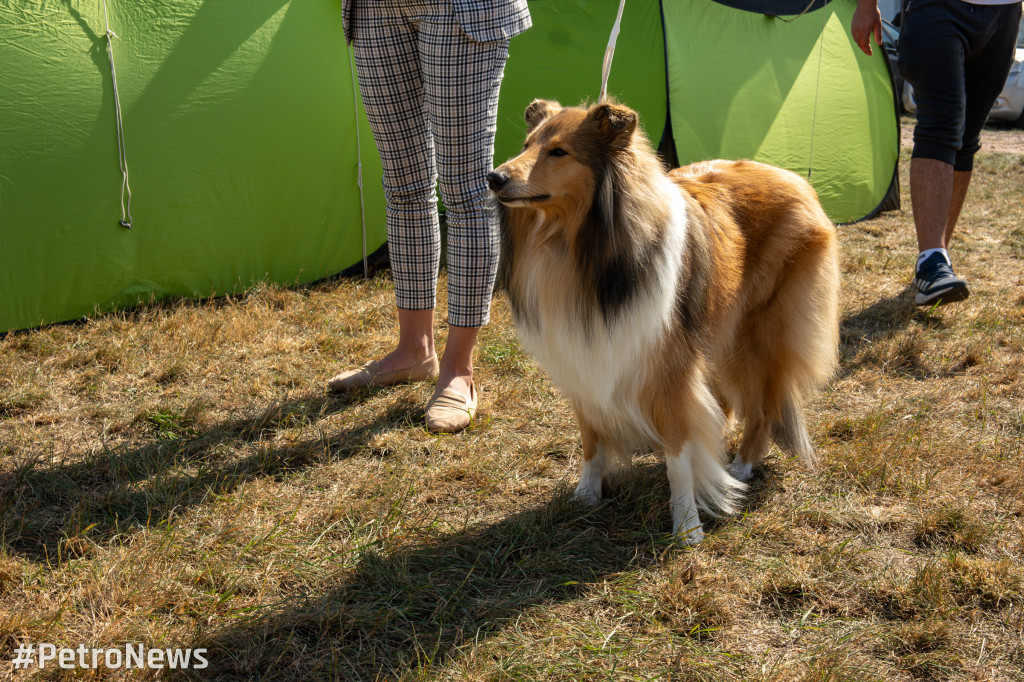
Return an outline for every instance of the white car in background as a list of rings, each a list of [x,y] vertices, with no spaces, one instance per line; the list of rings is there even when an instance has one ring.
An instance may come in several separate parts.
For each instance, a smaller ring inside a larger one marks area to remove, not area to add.
[[[989,115],[989,121],[993,120],[1014,123],[1020,126],[1024,126],[1024,20],[1022,22],[1017,39],[1015,58],[1004,87],[997,99]],[[904,106],[907,112],[912,113],[916,112],[916,105],[913,98],[913,87],[908,83],[904,83],[902,97]]]

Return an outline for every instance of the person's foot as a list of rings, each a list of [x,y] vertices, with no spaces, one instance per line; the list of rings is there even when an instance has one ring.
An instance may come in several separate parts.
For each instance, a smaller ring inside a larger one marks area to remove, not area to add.
[[[943,305],[963,300],[969,297],[969,292],[966,282],[955,275],[950,264],[942,252],[934,252],[918,264],[916,270],[915,284],[917,288],[915,303],[920,306]]]
[[[474,384],[470,381],[465,393],[455,390],[456,381],[444,387],[439,386],[428,403],[425,413],[426,424],[429,430],[435,432],[458,432],[469,426],[475,416],[478,400]]]
[[[328,388],[333,391],[349,391],[364,387],[380,387],[398,384],[430,380],[438,376],[439,364],[436,355],[432,354],[430,357],[414,365],[400,369],[388,369],[388,357],[381,361],[374,360],[360,368],[343,371],[328,381]]]

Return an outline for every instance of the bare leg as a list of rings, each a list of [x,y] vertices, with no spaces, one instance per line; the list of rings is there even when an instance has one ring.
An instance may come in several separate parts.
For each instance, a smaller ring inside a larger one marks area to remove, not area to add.
[[[397,347],[380,361],[381,372],[398,371],[417,365],[435,354],[433,331],[433,309],[415,310],[398,309],[399,327],[399,341]],[[473,373],[473,352],[479,328],[451,326],[449,330],[449,335],[441,362],[437,385],[439,389],[450,388],[465,396],[469,396]]]
[[[433,309],[419,310],[410,310],[398,308],[399,330],[399,341],[397,347],[390,353],[380,360],[380,372],[390,372],[403,370],[421,363],[435,354],[433,334]]]
[[[441,360],[437,385],[439,391],[444,389],[449,388],[466,397],[470,397],[470,388],[473,378],[473,353],[479,331],[479,327],[466,327],[450,326],[447,340],[443,356]]]
[[[951,164],[929,158],[913,158],[911,162],[910,182],[911,186],[911,198],[919,251],[935,248],[946,248],[947,224],[952,216],[954,189],[954,172]],[[957,217],[960,207],[956,208]],[[963,189],[966,195],[966,184]]]
[[[954,178],[952,200],[944,234],[944,243],[948,247],[959,218],[961,211],[965,201],[972,175],[972,171],[954,171]]]

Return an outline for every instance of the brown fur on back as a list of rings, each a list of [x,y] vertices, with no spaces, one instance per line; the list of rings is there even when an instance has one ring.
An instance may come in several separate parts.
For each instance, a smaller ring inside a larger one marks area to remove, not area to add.
[[[707,315],[721,326],[712,332],[708,355],[715,367],[720,398],[727,411],[738,410],[743,418],[780,420],[787,398],[799,403],[805,392],[827,380],[833,372],[838,352],[838,269],[835,231],[820,205],[812,188],[799,176],[768,165],[747,161],[712,161],[673,170],[668,175],[686,195],[690,208],[689,223],[701,229],[690,231],[707,235],[716,269],[716,294],[710,298]]]

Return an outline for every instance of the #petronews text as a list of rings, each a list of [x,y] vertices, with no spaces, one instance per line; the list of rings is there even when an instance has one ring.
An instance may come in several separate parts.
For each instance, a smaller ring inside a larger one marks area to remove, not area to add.
[[[99,668],[116,669],[161,669],[165,668],[184,669],[204,669],[209,665],[205,655],[208,649],[169,649],[147,648],[145,644],[125,644],[123,648],[91,648],[81,643],[77,648],[59,648],[53,644],[44,643],[40,644],[21,644],[14,650],[13,669],[28,668],[33,662],[37,662],[40,671],[48,666],[64,669],[95,669]]]

